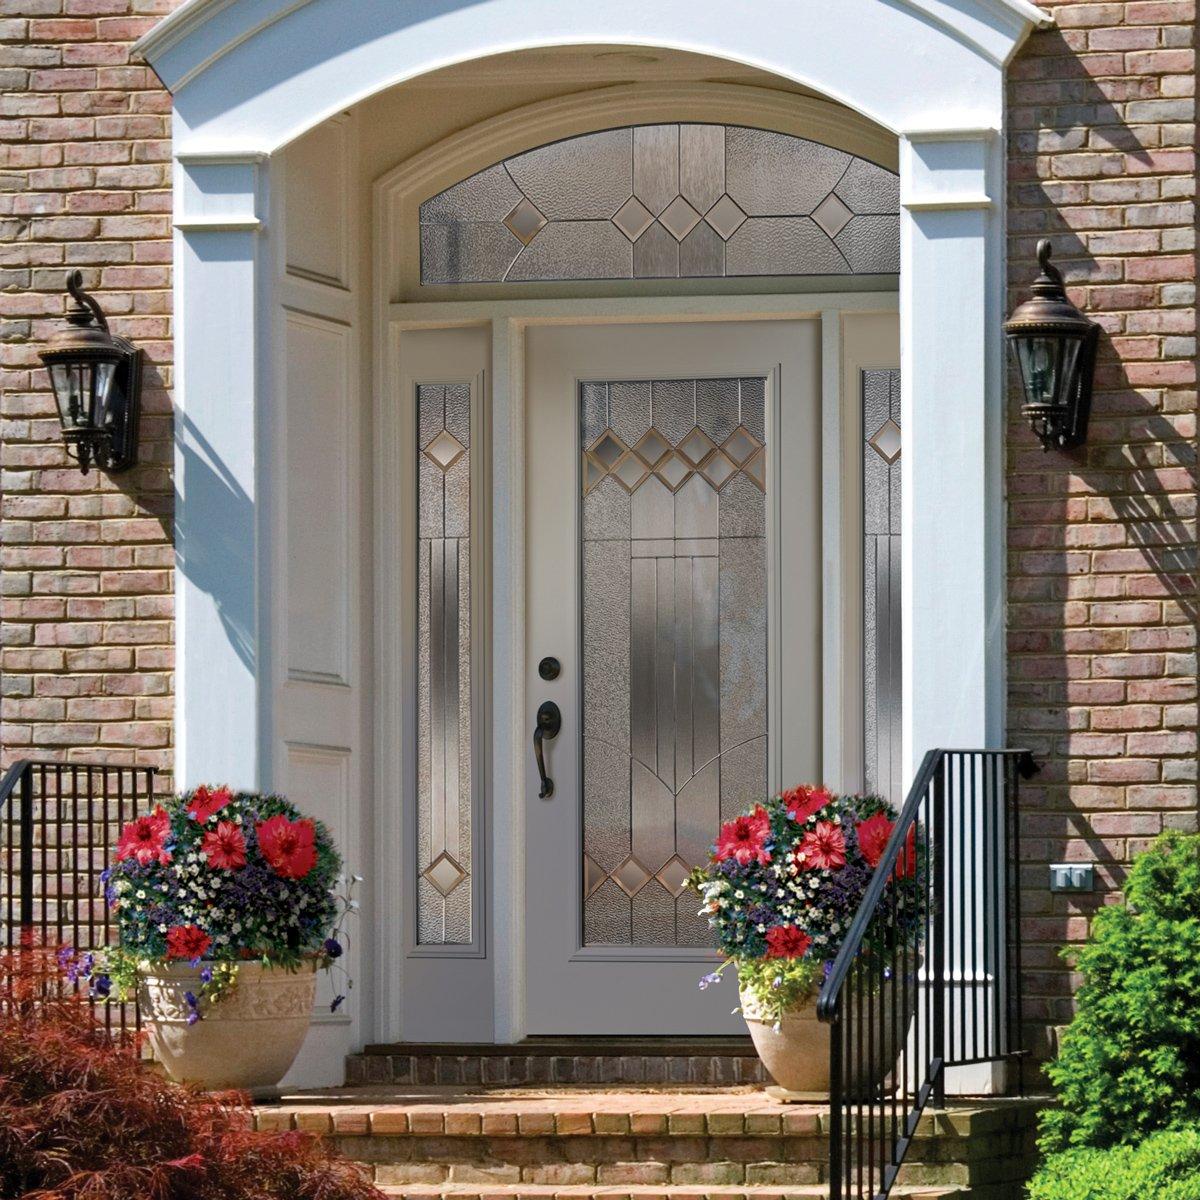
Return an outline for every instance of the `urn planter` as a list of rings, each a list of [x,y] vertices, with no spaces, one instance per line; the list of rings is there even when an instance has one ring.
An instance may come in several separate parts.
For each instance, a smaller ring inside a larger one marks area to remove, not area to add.
[[[187,1023],[192,1011],[185,994],[201,995],[201,968],[174,964],[143,975],[139,984],[139,1000],[151,1048],[172,1081],[196,1083],[210,1090],[240,1089],[253,1092],[268,1089],[279,1083],[298,1055],[311,1021],[316,981],[315,962],[294,971],[250,961],[239,965],[237,987],[220,999],[202,1006],[202,1020]]]
[[[743,989],[740,995],[743,1016],[760,1059],[780,1089],[799,1098],[823,1099],[830,1094],[830,1041],[832,1026],[818,1019],[816,993],[803,1005],[785,1012],[777,1022],[774,1015],[765,1013],[752,993]],[[873,1054],[864,1054],[855,1076],[849,1080],[850,1098],[887,1094],[895,1089],[894,1072],[903,1040],[907,1035],[910,1014],[906,1014],[893,1025],[893,986],[891,981],[884,983],[877,1003],[867,1010],[874,1019],[874,1031],[863,1030],[862,1046],[873,1048]]]

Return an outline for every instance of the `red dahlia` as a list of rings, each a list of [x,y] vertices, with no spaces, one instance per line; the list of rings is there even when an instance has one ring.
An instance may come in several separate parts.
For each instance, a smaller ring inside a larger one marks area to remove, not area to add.
[[[125,826],[120,837],[117,849],[117,860],[136,858],[139,865],[146,866],[154,863],[165,864],[171,862],[171,854],[165,847],[165,842],[170,829],[170,820],[163,807],[157,806],[150,815],[137,818]]]
[[[803,957],[812,943],[812,938],[797,925],[773,926],[767,932],[767,958],[798,958]]]
[[[210,791],[206,786],[197,787],[187,805],[187,813],[202,825],[232,801],[233,795],[228,787],[223,786]]]
[[[770,835],[770,817],[761,805],[755,808],[751,814],[738,817],[722,825],[716,844],[715,855],[718,862],[733,858],[742,866],[755,862],[764,865],[771,861],[771,856],[765,845]]]
[[[229,821],[219,821],[214,831],[210,830],[205,833],[201,846],[201,852],[205,855],[208,865],[213,868],[233,870],[246,865],[246,847],[244,835],[236,823]]]
[[[832,801],[832,796],[825,788],[802,785],[801,786],[785,791],[782,797],[789,815],[794,820],[802,824]]]
[[[286,878],[303,878],[316,865],[315,830],[313,821],[309,819],[290,820],[282,814],[277,814],[258,824],[257,831],[259,846],[263,856],[276,873]]]
[[[211,937],[196,925],[177,925],[169,928],[167,935],[167,957],[171,959],[193,960],[201,958],[213,943]]]
[[[841,829],[835,822],[817,822],[815,827],[807,832],[794,854],[795,861],[801,869],[810,870],[816,869],[835,870],[845,865],[845,840]]]
[[[860,850],[866,862],[873,868],[878,866],[894,828],[894,822],[883,813],[878,813],[856,825],[856,829]],[[904,847],[898,857],[893,878],[911,877],[916,871],[915,829],[910,826]]]

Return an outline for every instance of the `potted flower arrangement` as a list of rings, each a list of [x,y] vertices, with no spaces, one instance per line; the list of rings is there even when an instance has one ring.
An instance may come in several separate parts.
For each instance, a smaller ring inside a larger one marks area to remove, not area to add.
[[[895,826],[888,803],[878,796],[836,795],[821,787],[792,788],[722,825],[708,864],[696,870],[690,878],[716,931],[724,963],[700,982],[703,989],[714,983],[731,964],[737,969],[742,1013],[761,1058],[778,1085],[789,1092],[826,1094],[829,1086],[829,1029],[816,1019],[816,1000]],[[888,886],[897,916],[898,934],[909,948],[915,946],[922,926],[915,829],[911,831]],[[877,1037],[883,1075],[898,1050]]]
[[[118,946],[91,956],[64,950],[60,957],[71,978],[88,977],[93,994],[125,999],[136,992],[153,1051],[171,1078],[198,1083],[210,1088],[266,1089],[278,1083],[294,1061],[310,1025],[317,969],[337,972],[351,986],[342,966],[344,918],[359,907],[352,894],[356,876],[340,891],[342,862],[327,829],[279,796],[202,786],[163,802],[122,830],[114,859],[103,874],[106,901],[117,917]],[[339,994],[331,1006],[337,1009],[346,997]]]

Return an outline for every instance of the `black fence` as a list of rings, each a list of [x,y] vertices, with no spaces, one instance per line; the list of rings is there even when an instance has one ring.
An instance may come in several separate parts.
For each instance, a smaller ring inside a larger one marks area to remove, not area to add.
[[[82,954],[108,946],[117,940],[104,896],[101,874],[114,855],[121,828],[136,815],[147,812],[155,790],[154,768],[24,761],[15,762],[0,782],[0,916],[3,920],[2,944],[10,954],[23,948],[71,949]],[[136,1004],[98,1004],[98,1015],[110,1029],[123,1031],[137,1026]]]
[[[1024,1053],[1021,986],[1019,785],[1036,769],[1027,751],[931,751],[926,755],[846,940],[823,986],[818,1002],[818,1016],[831,1024],[830,1200],[885,1200],[894,1185],[925,1108],[944,1104],[948,1070],[1013,1072],[1004,1085],[1021,1092]],[[964,1090],[990,1090],[997,1080],[967,1079]],[[887,886],[898,877],[904,886]]]

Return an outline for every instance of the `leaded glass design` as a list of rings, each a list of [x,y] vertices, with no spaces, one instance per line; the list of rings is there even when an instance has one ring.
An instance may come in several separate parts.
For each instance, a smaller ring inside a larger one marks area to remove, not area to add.
[[[422,285],[647,278],[891,274],[899,271],[898,175],[870,161],[810,140],[767,130],[721,125],[669,124],[629,127],[578,136],[536,148],[480,171],[422,203],[420,213]]]
[[[699,947],[712,945],[711,932],[685,882],[688,871],[705,860],[721,821],[767,792],[767,616],[765,378],[585,382],[580,385],[582,463],[583,827],[584,944],[595,946]]]
[[[472,803],[470,625],[470,475],[471,395],[469,383],[453,384],[419,384],[416,389],[418,437],[417,690],[417,942],[426,945],[464,945],[472,942]]]
[[[900,371],[878,369],[862,371],[864,560],[864,754],[866,790],[886,796],[898,804],[902,799],[901,714],[901,679]]]

